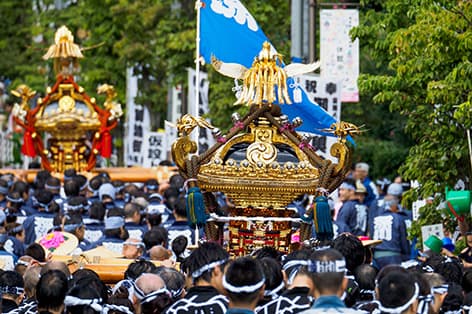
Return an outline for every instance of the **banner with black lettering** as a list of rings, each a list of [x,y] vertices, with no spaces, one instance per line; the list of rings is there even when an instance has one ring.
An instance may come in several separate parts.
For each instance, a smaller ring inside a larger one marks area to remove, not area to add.
[[[296,78],[298,83],[305,91],[308,97],[329,113],[331,115],[339,122],[341,118],[341,86],[340,82],[334,79],[322,78],[318,76],[308,75],[304,75]],[[317,149],[317,153],[324,158],[336,161],[336,159],[330,155],[330,147],[337,141],[337,137],[329,137],[317,135],[318,134],[308,133],[312,138],[311,145]]]
[[[160,162],[167,159],[166,148],[167,147],[166,140],[166,136],[165,132],[147,132],[144,137],[143,148],[143,167],[151,167],[158,166]]]

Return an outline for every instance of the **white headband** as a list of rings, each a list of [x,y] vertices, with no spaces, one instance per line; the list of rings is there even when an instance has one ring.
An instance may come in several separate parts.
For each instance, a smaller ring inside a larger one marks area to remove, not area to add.
[[[168,296],[169,296],[170,299],[172,295],[168,289],[164,287],[158,290],[152,292],[144,296],[140,301],[141,304],[148,303],[154,300],[159,296],[164,294]]]
[[[346,264],[345,260],[337,260],[333,261],[310,261],[308,265],[308,269],[310,272],[317,273],[345,273],[346,271]]]
[[[265,283],[265,279],[263,276],[262,280],[257,283],[253,285],[251,285],[239,287],[234,286],[227,282],[226,277],[224,274],[223,279],[223,287],[230,292],[237,293],[251,293],[256,291],[261,288],[264,284]]]
[[[67,307],[76,306],[87,306],[91,307],[94,311],[101,312],[102,310],[102,305],[98,304],[103,301],[99,298],[100,299],[82,299],[72,296],[66,296],[64,301],[64,305]]]
[[[446,284],[444,284],[442,285],[436,286],[431,288],[431,294],[444,294],[448,292],[448,287],[450,287]]]
[[[124,226],[125,222],[123,217],[119,216],[110,216],[112,217],[107,217],[104,222],[105,224],[105,229],[116,229],[121,227]]]
[[[227,262],[227,259],[223,259],[225,260],[219,260],[205,265],[198,269],[193,272],[192,273],[192,278],[194,279],[198,278],[204,273],[214,268]]]
[[[264,296],[271,296],[275,298],[277,298],[277,293],[283,289],[285,285],[283,279],[282,282],[275,288],[271,290],[265,290],[264,292]]]
[[[419,287],[417,283],[415,283],[415,288],[413,296],[403,305],[395,308],[388,308],[383,306],[381,302],[379,305],[379,309],[381,312],[392,313],[401,313],[403,312],[418,298],[419,294]]]
[[[105,304],[102,311],[103,314],[108,314],[108,313],[110,310],[115,311],[122,312],[126,314],[133,314],[135,313],[131,312],[127,306],[110,304]]]
[[[343,182],[340,186],[339,188],[342,189],[354,190],[356,189],[355,186],[349,183],[345,182]]]
[[[429,294],[425,296],[419,296],[418,299],[419,300],[417,310],[417,314],[428,314],[429,312],[430,304],[434,304],[434,296],[431,294]]]

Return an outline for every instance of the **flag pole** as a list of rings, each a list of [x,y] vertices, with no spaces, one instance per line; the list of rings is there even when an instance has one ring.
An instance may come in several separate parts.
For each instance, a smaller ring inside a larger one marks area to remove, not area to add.
[[[200,87],[199,83],[200,75],[200,10],[202,6],[202,4],[201,0],[196,0],[196,4],[195,7],[197,11],[196,22],[196,76],[196,80],[195,85],[196,83],[195,94],[195,114],[198,118],[199,114],[199,93]]]
[[[195,7],[197,11],[196,20],[196,57],[195,64],[196,62],[195,69],[196,73],[195,80],[195,108],[193,108],[195,117],[199,117],[199,103],[200,83],[199,85],[200,77],[200,22],[200,10],[202,6],[201,0],[196,0]],[[197,145],[197,151],[198,149],[198,141],[199,135],[198,137],[199,132],[195,132],[193,138]]]

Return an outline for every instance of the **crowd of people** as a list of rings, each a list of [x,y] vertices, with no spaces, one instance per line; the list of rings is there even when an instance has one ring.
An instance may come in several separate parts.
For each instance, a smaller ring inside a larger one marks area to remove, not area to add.
[[[63,183],[46,171],[39,171],[33,183],[29,184],[9,174],[0,175],[0,238],[0,286],[2,313],[261,313],[320,313],[325,312],[348,313],[467,313],[472,303],[472,272],[468,268],[472,262],[472,233],[467,235],[467,247],[459,257],[426,251],[417,258],[411,258],[411,248],[407,235],[412,213],[400,205],[403,188],[401,183],[372,182],[368,176],[368,165],[361,162],[340,186],[338,198],[331,203],[335,237],[330,240],[303,242],[290,254],[283,254],[273,247],[264,247],[254,251],[250,256],[232,257],[220,243],[205,240],[204,231],[191,228],[187,220],[184,180],[176,174],[165,183],[149,180],[142,185],[111,180],[105,172],[88,179],[72,170],[65,171]],[[64,232],[76,236],[78,243],[71,256],[101,247],[131,261],[122,280],[113,285],[106,285],[94,271],[82,268],[72,273],[65,263],[53,260],[38,241],[52,232]],[[296,216],[301,216],[312,206],[305,196],[291,204],[297,208]],[[216,200],[222,213],[231,202],[218,193]]]

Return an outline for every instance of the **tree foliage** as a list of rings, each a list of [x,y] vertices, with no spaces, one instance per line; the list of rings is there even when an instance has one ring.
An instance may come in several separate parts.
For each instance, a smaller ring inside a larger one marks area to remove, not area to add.
[[[353,31],[353,35],[370,46],[376,67],[387,67],[381,74],[363,73],[358,80],[361,93],[372,94],[374,103],[381,105],[388,105],[391,110],[406,117],[405,130],[415,140],[400,171],[405,178],[411,180],[418,180],[420,187],[412,190],[406,195],[406,203],[410,204],[419,197],[423,198],[443,192],[446,186],[453,187],[459,178],[470,183],[471,168],[467,143],[466,132],[471,128],[470,111],[470,102],[472,95],[472,63],[472,1],[389,0],[381,4],[381,9],[369,10],[362,25]],[[437,210],[435,205],[422,207],[420,219],[414,223],[411,232],[413,236],[420,236],[420,225],[447,221],[449,227],[455,223],[455,219]],[[367,5],[373,1],[363,1]],[[440,203],[438,198],[434,204]]]

